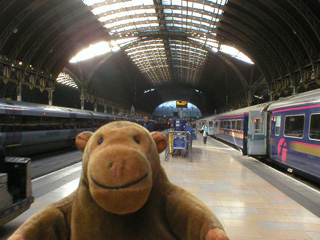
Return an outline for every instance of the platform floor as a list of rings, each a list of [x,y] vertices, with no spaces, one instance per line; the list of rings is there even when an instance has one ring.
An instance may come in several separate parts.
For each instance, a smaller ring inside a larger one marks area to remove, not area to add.
[[[297,239],[320,240],[320,192],[298,182],[252,158],[242,156],[240,152],[209,137],[207,145],[202,144],[202,136],[193,142],[193,161],[189,163],[185,157],[173,157],[168,162],[164,162],[164,154],[161,154],[161,162],[172,182],[191,192],[204,202],[219,218],[231,240],[256,240]],[[77,187],[81,170],[81,163],[72,166],[33,181],[33,191],[35,198],[35,202],[28,211],[13,221],[0,228],[0,239],[5,239],[21,224],[30,216],[47,205],[68,195]]]

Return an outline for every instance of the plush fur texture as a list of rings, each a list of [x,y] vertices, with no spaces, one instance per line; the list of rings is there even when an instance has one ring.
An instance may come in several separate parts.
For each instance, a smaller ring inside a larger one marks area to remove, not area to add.
[[[8,240],[58,239],[85,240],[184,240],[228,240],[221,224],[213,213],[198,199],[183,189],[169,182],[164,170],[160,164],[159,153],[166,149],[167,141],[164,135],[158,132],[149,133],[146,129],[137,124],[129,122],[113,122],[102,127],[94,133],[86,132],[79,134],[76,140],[76,144],[80,150],[84,151],[83,158],[83,167],[79,187],[69,196],[51,205],[37,213],[24,223]]]

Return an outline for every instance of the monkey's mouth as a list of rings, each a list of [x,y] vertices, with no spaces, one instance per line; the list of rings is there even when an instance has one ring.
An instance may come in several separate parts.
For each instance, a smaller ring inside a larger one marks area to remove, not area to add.
[[[137,184],[141,182],[148,177],[148,173],[147,173],[140,178],[139,179],[127,184],[121,186],[117,186],[113,187],[103,185],[99,183],[91,176],[91,178],[95,185],[96,185],[104,189],[111,190],[116,190],[125,189]]]

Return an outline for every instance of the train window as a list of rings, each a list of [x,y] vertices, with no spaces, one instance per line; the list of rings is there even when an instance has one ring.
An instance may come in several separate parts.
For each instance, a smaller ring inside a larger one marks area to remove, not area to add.
[[[57,117],[53,117],[55,118],[51,118],[51,129],[58,130],[60,126],[59,118]]]
[[[4,114],[0,114],[0,132],[6,132],[6,115]]]
[[[254,132],[257,133],[263,133],[263,123],[262,119],[258,118],[256,120],[255,118],[254,127]]]
[[[237,120],[236,123],[236,130],[241,131],[241,120]]]
[[[104,119],[94,119],[94,128],[99,128],[105,124],[106,122],[106,120]]]
[[[40,117],[32,116],[22,116],[22,131],[33,131],[38,130],[39,118]]]
[[[225,127],[228,129],[230,129],[230,121],[226,121],[227,126]]]
[[[275,132],[275,135],[278,136],[280,135],[281,123],[281,116],[276,116]]]
[[[286,116],[285,119],[285,135],[288,136],[293,137],[297,137],[302,138],[303,136],[304,122],[304,118],[306,118],[302,115],[297,115],[299,116]]]
[[[313,114],[311,115],[310,124],[310,128],[309,135],[310,139],[315,139],[320,140],[320,114]]]
[[[92,119],[86,119],[86,123],[87,127],[85,128],[92,128],[93,126],[93,124]]]
[[[70,118],[60,118],[59,123],[60,129],[69,129],[70,127]]]
[[[213,121],[209,121],[209,127],[213,127]]]
[[[76,120],[75,118],[74,126],[71,126],[76,129],[85,128],[87,127],[86,119],[81,118],[77,118]]]
[[[233,120],[231,122],[231,129],[234,130],[236,129],[236,122],[237,121]]]
[[[6,132],[20,132],[21,130],[21,116],[19,115],[6,115]]]
[[[42,117],[42,129],[45,130],[55,130],[56,126],[56,121],[54,117]]]
[[[78,128],[90,128],[91,126],[91,119],[77,119],[77,124]]]

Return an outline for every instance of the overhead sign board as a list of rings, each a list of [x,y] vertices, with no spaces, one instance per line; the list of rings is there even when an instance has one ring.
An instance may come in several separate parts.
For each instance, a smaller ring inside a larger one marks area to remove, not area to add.
[[[187,106],[188,102],[186,101],[176,101],[176,108],[187,108]]]

